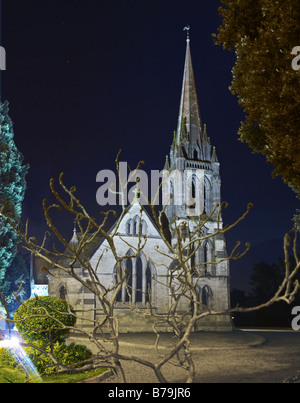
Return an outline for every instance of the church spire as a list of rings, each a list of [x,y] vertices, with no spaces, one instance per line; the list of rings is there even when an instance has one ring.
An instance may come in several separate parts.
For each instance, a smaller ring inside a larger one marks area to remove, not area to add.
[[[73,235],[71,241],[70,240],[70,245],[74,247],[75,249],[78,245],[78,241],[79,243],[78,239],[76,225],[76,218],[74,221]]]
[[[200,216],[204,211],[209,215],[220,199],[219,163],[217,157],[215,148],[212,153],[212,148],[205,124],[203,125],[201,121],[191,56],[190,47],[189,27],[185,27],[187,32],[185,62],[181,96],[177,129],[174,134],[173,141],[170,150],[170,157],[165,166],[170,175],[166,175],[165,190],[177,198],[172,202],[173,198],[165,211],[169,222],[173,222],[178,219],[189,219],[194,216]]]
[[[203,159],[202,150],[202,128],[195,82],[190,49],[189,27],[185,27],[184,30],[187,30],[186,50],[184,70],[182,89],[178,120],[176,140],[177,146],[181,143],[185,146],[185,151],[188,158],[193,158]]]

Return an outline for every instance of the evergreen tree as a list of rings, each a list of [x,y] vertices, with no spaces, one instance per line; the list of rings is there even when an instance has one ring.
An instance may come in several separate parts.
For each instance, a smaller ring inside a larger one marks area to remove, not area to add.
[[[7,289],[5,282],[5,275],[13,260],[16,255],[17,251],[18,236],[8,222],[4,215],[8,216],[18,224],[21,218],[22,204],[24,197],[26,186],[25,177],[30,166],[23,164],[23,156],[17,148],[14,142],[13,124],[8,114],[9,109],[9,105],[6,100],[1,106],[0,159],[0,206],[2,215],[0,215],[0,291]]]
[[[292,63],[295,56],[291,54],[294,47],[299,46],[300,30],[300,2],[293,0],[221,0],[224,6],[219,9],[222,19],[222,24],[219,28],[216,36],[216,43],[228,50],[236,50],[236,62],[233,68],[233,78],[231,90],[238,97],[238,101],[245,113],[245,119],[241,124],[239,131],[240,139],[248,144],[253,151],[265,155],[268,162],[272,163],[275,168],[273,175],[280,175],[287,184],[300,196],[300,109],[299,72],[292,68]]]
[[[18,295],[18,299],[23,302],[30,298],[31,291],[30,284],[30,262],[27,256],[20,250],[16,254],[9,267],[5,274],[4,282],[3,280],[2,284],[1,291],[5,296],[5,301],[9,311],[11,318],[15,310],[19,307],[19,303],[13,295],[19,291]],[[22,285],[21,289],[18,288]]]

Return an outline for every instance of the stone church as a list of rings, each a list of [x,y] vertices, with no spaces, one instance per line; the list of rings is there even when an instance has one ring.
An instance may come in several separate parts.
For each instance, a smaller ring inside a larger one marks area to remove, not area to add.
[[[187,40],[182,89],[177,129],[174,135],[169,154],[166,159],[164,170],[169,173],[168,190],[172,196],[165,212],[170,225],[172,244],[177,242],[172,230],[174,223],[185,222],[191,232],[202,214],[209,217],[216,203],[220,203],[220,165],[218,161],[215,148],[211,146],[205,125],[202,124],[199,109],[190,49],[190,40],[188,36]],[[131,291],[131,303],[138,308],[140,312],[146,311],[149,298],[155,313],[168,313],[171,298],[166,285],[168,278],[168,268],[175,264],[170,257],[170,252],[157,227],[145,209],[142,210],[137,194],[122,219],[117,220],[118,231],[114,239],[118,255],[131,256],[139,241],[138,227],[147,240],[143,249],[137,257],[127,259],[126,264],[129,273],[128,284]],[[194,258],[197,265],[203,262],[216,262],[216,264],[210,264],[204,276],[198,280],[196,288],[199,302],[215,310],[224,310],[229,308],[229,263],[226,259],[227,255],[224,235],[217,235],[206,240],[197,251]],[[67,295],[70,303],[78,313],[85,312],[82,324],[78,319],[78,326],[88,326],[101,317],[101,311],[94,295],[77,281],[62,274],[60,282],[56,277],[48,276],[48,294],[63,298]],[[92,267],[96,269],[102,285],[109,286],[116,283],[116,264],[112,253],[106,240],[99,239],[87,251]],[[129,301],[128,288],[124,286],[118,296],[115,311],[120,323],[120,332],[152,331],[153,319],[131,310],[123,303]],[[196,329],[224,331],[231,331],[230,315],[213,315],[203,318],[197,325]],[[216,232],[217,226],[222,227],[222,219],[213,215],[202,228],[202,235],[212,234]],[[194,202],[188,205],[184,199],[186,182],[188,182]],[[84,268],[76,267],[77,272],[85,278],[87,274]],[[78,242],[76,229],[70,242]],[[186,310],[188,306],[181,306],[182,310]],[[186,304],[190,303],[186,298]]]

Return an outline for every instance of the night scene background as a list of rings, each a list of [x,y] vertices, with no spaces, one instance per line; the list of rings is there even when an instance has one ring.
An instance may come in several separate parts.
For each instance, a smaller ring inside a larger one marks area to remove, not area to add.
[[[237,227],[226,235],[228,253],[238,240],[251,243],[251,250],[242,260],[231,263],[231,288],[247,289],[253,264],[262,261],[274,263],[283,255],[283,235],[293,227],[292,218],[299,203],[294,193],[278,178],[271,178],[273,167],[266,163],[264,156],[253,154],[247,144],[239,142],[237,133],[243,113],[235,98],[228,89],[231,83],[235,54],[225,51],[213,42],[212,33],[216,33],[221,20],[218,14],[219,1],[179,0],[174,1],[98,0],[54,0],[50,1],[28,0],[2,0],[1,31],[1,45],[6,49],[6,71],[1,71],[1,101],[8,100],[10,104],[10,116],[14,123],[15,142],[30,167],[27,177],[27,188],[23,205],[23,220],[29,219],[31,234],[40,237],[46,228],[42,208],[42,198],[50,198],[49,179],[64,171],[66,185],[76,185],[80,199],[93,216],[97,217],[102,208],[96,202],[96,191],[100,185],[96,181],[96,174],[103,169],[115,169],[114,161],[118,151],[122,147],[121,159],[134,167],[139,160],[145,160],[145,171],[163,169],[177,123],[183,73],[186,42],[183,27],[190,24],[191,50],[202,121],[207,124],[208,135],[217,152],[222,182],[222,199],[230,204],[223,214],[224,224],[229,224],[245,212],[248,202],[255,204],[249,216]],[[73,229],[72,217],[62,222],[66,238],[71,238]]]

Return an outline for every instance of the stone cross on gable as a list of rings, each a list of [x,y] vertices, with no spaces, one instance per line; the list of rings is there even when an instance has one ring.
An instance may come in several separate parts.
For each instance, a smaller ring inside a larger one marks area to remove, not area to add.
[[[137,202],[139,202],[140,194],[140,189],[137,185],[132,191],[134,193],[134,197],[132,203],[133,204]]]

